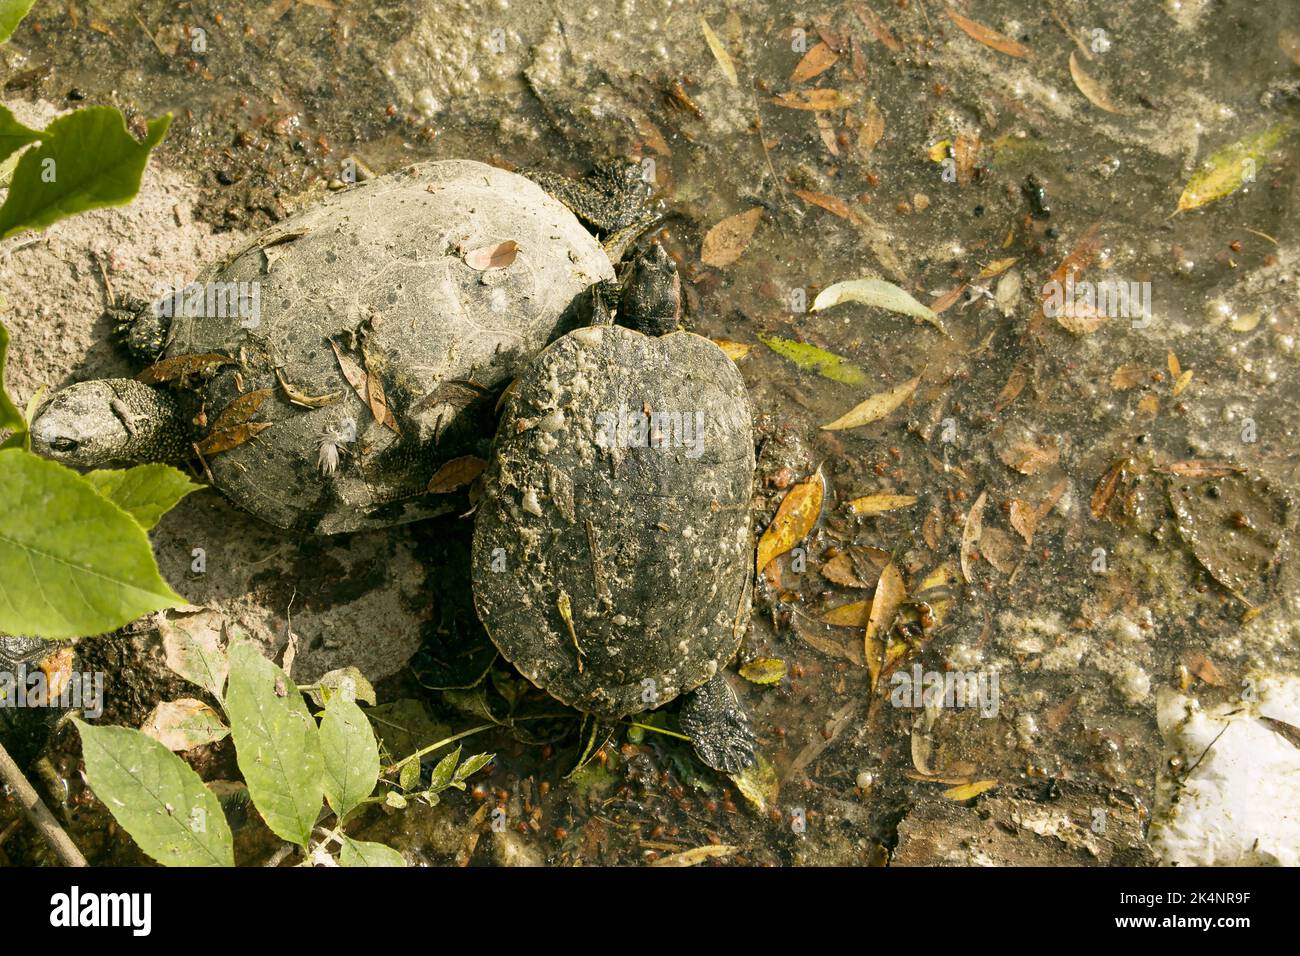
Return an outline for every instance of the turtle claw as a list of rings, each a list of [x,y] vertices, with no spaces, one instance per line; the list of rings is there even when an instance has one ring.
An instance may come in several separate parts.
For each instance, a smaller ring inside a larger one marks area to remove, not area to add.
[[[722,675],[718,674],[708,682],[684,697],[678,720],[691,741],[697,754],[704,763],[716,770],[727,773],[735,773],[755,764],[755,739],[749,720],[730,685]]]

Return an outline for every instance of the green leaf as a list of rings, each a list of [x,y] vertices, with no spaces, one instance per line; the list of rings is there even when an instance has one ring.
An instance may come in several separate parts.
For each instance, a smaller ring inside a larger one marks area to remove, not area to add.
[[[430,783],[428,789],[432,791],[438,791],[446,789],[452,782],[462,749],[460,745],[455,750],[442,758],[432,771]]]
[[[457,769],[454,778],[455,782],[463,782],[491,761],[495,755],[482,753],[470,757]]]
[[[341,692],[349,700],[362,702],[374,706],[376,699],[374,688],[357,667],[349,666],[328,672],[319,679],[316,684],[302,688],[317,707],[325,707],[332,698]]]
[[[18,122],[11,111],[0,105],[0,161],[4,160],[12,154],[30,144],[41,140],[43,135],[40,131],[34,130]],[[0,0],[2,6],[5,0]]]
[[[145,531],[152,529],[164,514],[190,493],[205,487],[191,481],[185,474],[170,466],[161,464],[144,464],[127,469],[103,469],[90,472],[84,476],[102,495],[133,516]]]
[[[0,603],[0,632],[59,639],[109,632],[149,612],[186,603],[160,577],[146,534],[131,516],[98,494],[93,487],[70,468],[17,449],[0,450]]]
[[[0,429],[11,429],[17,432],[26,431],[26,421],[21,413],[8,396],[4,386],[4,373],[9,337],[6,327],[0,321]]]
[[[742,665],[739,669],[741,676],[755,684],[762,685],[770,685],[779,683],[786,675],[788,669],[785,660],[773,658],[757,658]]]
[[[1250,182],[1254,182],[1259,168],[1267,159],[1269,153],[1292,128],[1289,123],[1279,123],[1253,136],[1241,139],[1211,154],[1201,168],[1190,179],[1179,198],[1178,211],[1191,210],[1231,194]]]
[[[342,848],[339,860],[344,867],[405,867],[406,863],[401,854],[394,849],[383,844],[372,842],[358,841],[344,835],[342,839]]]
[[[234,866],[232,836],[218,799],[187,764],[157,741],[133,729],[124,727],[94,727],[80,720],[74,720],[81,736],[87,778],[92,790],[147,855],[166,866]]]
[[[841,357],[813,345],[774,336],[759,334],[758,338],[773,351],[792,362],[800,368],[813,371],[831,380],[854,386],[868,384],[870,377],[858,366]]]
[[[36,0],[0,0],[0,44],[8,41],[20,23],[28,13],[34,4]]]
[[[401,764],[398,783],[403,791],[412,792],[419,784],[420,779],[421,763],[419,759],[409,759]]]
[[[370,796],[378,783],[380,768],[378,746],[369,722],[361,708],[342,694],[333,694],[320,725],[320,741],[324,762],[323,784],[325,796],[340,822],[354,809]]]
[[[264,657],[250,641],[233,644],[229,653],[230,670],[225,709],[230,722],[238,763],[253,802],[270,829],[284,840],[306,847],[322,805],[324,764],[318,730],[296,686],[282,670]]]
[[[867,278],[836,283],[821,291],[815,299],[810,311],[820,311],[845,302],[855,302],[918,318],[931,323],[942,332],[946,333],[936,313],[916,300],[904,290],[889,282],[873,278]]]
[[[140,143],[129,134],[122,114],[112,107],[89,107],[53,120],[47,127],[40,145],[23,153],[15,169],[6,202],[0,208],[0,240],[27,229],[42,229],[63,218],[90,209],[126,204],[135,197],[150,152],[164,137],[172,119],[170,114],[149,122],[147,137]]]
[[[178,616],[168,615],[158,624],[167,666],[181,677],[212,694],[217,701],[224,704],[223,690],[227,678],[229,665],[226,654],[221,645],[223,618],[218,612],[207,609],[195,613]]]

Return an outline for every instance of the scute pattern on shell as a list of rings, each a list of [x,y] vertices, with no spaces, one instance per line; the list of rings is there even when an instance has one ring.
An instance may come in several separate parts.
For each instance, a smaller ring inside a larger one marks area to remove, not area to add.
[[[587,287],[614,275],[602,248],[566,208],[525,177],[472,161],[440,161],[416,165],[349,188],[282,222],[200,277],[200,282],[260,283],[260,316],[177,317],[164,354],[215,352],[244,356],[244,366],[224,369],[205,386],[202,398],[211,417],[244,391],[275,388],[256,418],[276,424],[256,438],[209,461],[215,483],[240,505],[276,526],[332,533],[403,523],[452,507],[423,495],[429,479],[443,462],[465,453],[491,431],[492,393],[515,375],[549,341],[586,320],[577,304]],[[330,339],[368,355],[402,433],[382,426],[343,376]],[[357,421],[357,438],[329,476],[318,467],[320,439],[333,422],[345,417]],[[508,267],[479,271],[464,263],[465,253],[506,240],[518,242],[518,254]],[[338,393],[338,400],[315,409],[292,404],[274,374],[276,364],[295,389],[314,397]],[[468,400],[474,391],[446,384],[467,380],[482,389],[482,399]]]
[[[656,339],[617,326],[578,329],[550,345],[517,382],[501,423],[477,516],[472,560],[478,613],[499,649],[527,678],[570,706],[613,718],[654,708],[706,682],[733,658],[748,624],[752,583],[752,537],[749,513],[754,471],[752,421],[744,382],[733,364],[713,342],[684,331]],[[662,447],[608,447],[609,429],[600,412],[703,412],[705,426],[698,450],[670,440]]]

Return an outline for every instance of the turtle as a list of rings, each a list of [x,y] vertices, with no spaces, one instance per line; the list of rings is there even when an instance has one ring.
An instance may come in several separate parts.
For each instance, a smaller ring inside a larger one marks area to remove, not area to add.
[[[137,378],[83,381],[57,391],[38,412],[30,429],[35,452],[83,468],[112,462],[202,460],[210,482],[236,504],[277,528],[327,534],[389,527],[465,507],[452,496],[426,494],[431,478],[448,462],[487,450],[499,392],[541,348],[560,334],[611,312],[619,294],[613,266],[655,217],[636,162],[601,162],[585,180],[546,176],[547,191],[527,176],[466,159],[424,162],[352,185],[277,224],[152,305],[133,300],[118,308],[127,351],[148,368]]]
[[[600,314],[595,324],[567,332],[539,353],[509,389],[475,512],[471,559],[474,604],[480,621],[501,654],[530,682],[607,729],[620,718],[661,707],[681,697],[678,720],[704,764],[733,774],[755,763],[754,732],[723,670],[737,654],[749,624],[753,584],[751,505],[755,466],[752,417],[746,387],[738,369],[715,342],[679,328],[680,286],[670,260],[657,244],[630,271],[618,326]]]

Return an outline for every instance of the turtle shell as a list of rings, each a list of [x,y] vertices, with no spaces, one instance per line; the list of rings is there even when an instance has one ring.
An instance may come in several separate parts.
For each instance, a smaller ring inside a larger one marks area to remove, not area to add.
[[[617,326],[578,329],[560,338],[539,355],[512,389],[497,435],[476,516],[472,561],[477,613],[499,649],[529,680],[566,704],[613,718],[654,708],[706,682],[734,656],[749,622],[752,582],[751,494],[755,465],[751,415],[744,382],[734,365],[712,341],[683,331],[655,339]]]
[[[614,274],[606,254],[566,207],[523,176],[469,160],[423,163],[346,189],[278,224],[199,278],[204,301],[183,307],[178,296],[164,358],[215,352],[237,361],[219,368],[199,391],[209,428],[236,425],[215,445],[239,443],[206,457],[214,483],[239,505],[278,527],[333,533],[402,523],[450,509],[446,496],[425,495],[429,479],[446,461],[487,447],[497,394],[550,340],[585,321],[582,291]],[[256,391],[263,399],[251,421],[273,424],[251,436],[237,427],[257,397],[230,404]],[[321,439],[333,440],[338,464],[326,475],[319,464]]]

